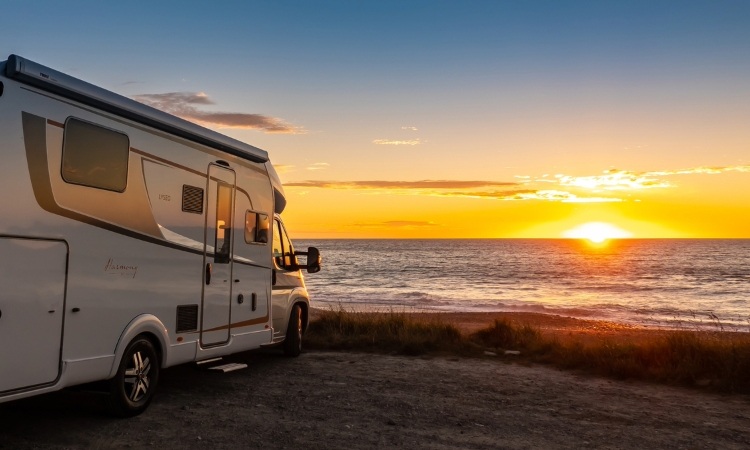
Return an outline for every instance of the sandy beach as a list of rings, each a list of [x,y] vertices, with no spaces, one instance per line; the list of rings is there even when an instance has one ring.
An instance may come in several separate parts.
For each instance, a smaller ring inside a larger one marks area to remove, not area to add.
[[[732,396],[646,383],[598,378],[541,366],[515,363],[510,358],[474,358],[412,357],[336,352],[307,352],[297,359],[284,358],[275,350],[234,355],[226,360],[248,363],[249,368],[221,375],[189,365],[165,369],[155,401],[143,415],[125,420],[107,417],[101,393],[66,391],[0,405],[0,449],[62,448],[252,448],[389,448],[396,447],[427,448],[710,448],[737,449],[750,447],[747,425],[750,421],[750,399],[746,396]],[[549,316],[506,314],[450,314],[443,316],[468,331],[484,325],[500,316],[533,323],[548,332],[575,337],[638,335],[657,331],[634,329],[618,330],[616,325]]]

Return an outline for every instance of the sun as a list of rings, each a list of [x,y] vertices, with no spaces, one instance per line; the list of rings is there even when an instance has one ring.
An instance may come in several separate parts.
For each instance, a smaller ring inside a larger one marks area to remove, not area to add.
[[[566,231],[562,234],[564,238],[582,239],[586,239],[593,243],[600,244],[610,239],[616,239],[633,237],[631,233],[611,224],[603,222],[588,222]]]

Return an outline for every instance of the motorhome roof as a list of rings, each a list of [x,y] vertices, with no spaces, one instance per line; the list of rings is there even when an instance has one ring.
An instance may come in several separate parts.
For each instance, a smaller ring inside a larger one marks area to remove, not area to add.
[[[5,76],[24,83],[103,110],[201,144],[209,146],[250,161],[264,163],[269,159],[266,151],[260,149],[138,102],[29,60],[12,53],[6,62]]]

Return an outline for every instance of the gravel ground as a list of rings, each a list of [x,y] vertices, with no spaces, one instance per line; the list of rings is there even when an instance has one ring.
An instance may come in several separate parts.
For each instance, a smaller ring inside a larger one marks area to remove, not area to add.
[[[669,448],[750,449],[750,397],[727,396],[676,388],[587,377],[538,366],[529,367],[490,359],[416,358],[353,353],[309,352],[290,360],[272,352],[241,354],[224,360],[248,363],[248,369],[222,374],[187,365],[164,370],[156,398],[145,414],[127,420],[107,417],[102,395],[84,391],[66,391],[0,405],[0,449],[53,448],[256,448],[431,448],[614,448],[665,449]]]

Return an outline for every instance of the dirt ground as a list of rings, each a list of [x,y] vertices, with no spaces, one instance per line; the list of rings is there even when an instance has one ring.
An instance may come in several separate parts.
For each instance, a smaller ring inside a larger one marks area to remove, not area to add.
[[[115,419],[106,415],[102,395],[90,392],[66,391],[0,405],[0,449],[59,448],[287,448],[543,448],[750,449],[750,399],[746,396],[724,396],[698,391],[580,376],[541,366],[529,367],[503,361],[501,357],[484,359],[418,358],[351,353],[308,352],[292,360],[273,352],[240,354],[224,360],[248,363],[247,369],[221,375],[189,364],[165,370],[154,402],[143,415],[129,419]]]

